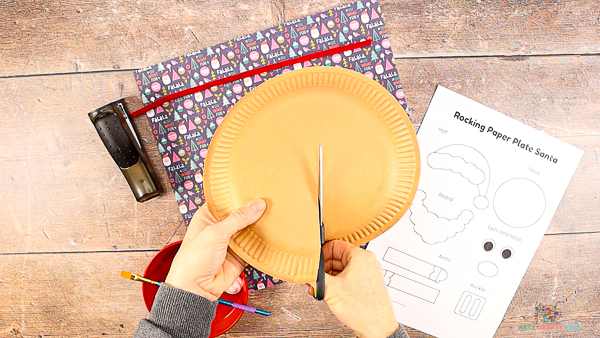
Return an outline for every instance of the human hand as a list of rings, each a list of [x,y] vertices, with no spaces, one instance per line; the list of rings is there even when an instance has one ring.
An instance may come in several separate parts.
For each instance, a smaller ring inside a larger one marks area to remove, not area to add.
[[[242,259],[228,249],[229,240],[236,232],[256,222],[262,215],[266,207],[266,202],[260,198],[234,211],[223,221],[217,222],[205,205],[198,209],[191,220],[180,248],[173,260],[170,270],[166,278],[165,283],[171,286],[200,295],[212,301],[216,301],[222,293],[231,287],[236,289],[236,281],[246,264]]]
[[[399,328],[393,312],[391,302],[383,279],[381,266],[372,252],[363,250],[347,242],[335,240],[324,244],[323,249],[326,275],[325,282],[325,301],[336,317],[344,324],[350,328],[360,337],[387,337]],[[314,282],[307,292],[313,296]]]

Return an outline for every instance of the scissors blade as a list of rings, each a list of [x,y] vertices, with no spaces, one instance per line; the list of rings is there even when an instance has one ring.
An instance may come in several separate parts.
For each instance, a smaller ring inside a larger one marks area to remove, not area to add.
[[[319,207],[318,205],[319,215],[319,225],[320,229],[321,245],[325,244],[324,243],[324,233],[322,216],[323,202],[323,168],[322,149],[322,145],[319,145],[319,183],[318,188],[319,192],[318,201]]]
[[[322,145],[319,145],[319,166],[318,199],[319,221],[319,226],[321,246],[320,253],[319,262],[318,273],[316,281],[316,287],[314,290],[314,298],[318,300],[324,300],[325,278],[324,257],[322,248],[324,244],[325,240],[325,232],[324,225],[322,221],[323,189],[323,176]]]

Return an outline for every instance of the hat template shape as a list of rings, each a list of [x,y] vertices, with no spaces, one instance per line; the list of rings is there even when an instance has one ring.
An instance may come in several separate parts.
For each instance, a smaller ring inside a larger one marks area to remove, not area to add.
[[[486,196],[489,187],[490,167],[485,157],[477,150],[469,146],[458,144],[454,144],[439,149],[433,153],[429,154],[427,158],[427,163],[431,168],[441,170],[448,170],[460,175],[470,183],[476,186],[479,192],[473,201],[474,206],[479,209],[485,209],[489,206],[489,201]]]
[[[234,235],[229,243],[232,250],[252,266],[277,278],[296,283],[315,281],[319,264],[320,238],[318,219],[318,147],[323,147],[323,219],[326,241],[337,239],[360,245],[378,236],[398,221],[408,208],[415,194],[420,170],[419,154],[415,133],[405,112],[395,98],[378,83],[357,72],[337,67],[309,67],[285,73],[265,82],[245,96],[231,109],[216,132],[209,147],[204,173],[205,195],[209,209],[217,220],[222,220],[238,208],[257,198],[264,198],[268,208],[258,221]]]

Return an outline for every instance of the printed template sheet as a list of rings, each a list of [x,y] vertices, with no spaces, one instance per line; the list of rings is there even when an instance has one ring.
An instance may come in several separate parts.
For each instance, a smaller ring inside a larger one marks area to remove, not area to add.
[[[373,251],[380,261],[397,320],[403,324],[441,338],[460,337],[493,337],[549,225],[582,155],[583,151],[445,88],[438,86],[417,135],[421,157],[421,179],[412,206],[397,224],[369,244],[367,249]]]

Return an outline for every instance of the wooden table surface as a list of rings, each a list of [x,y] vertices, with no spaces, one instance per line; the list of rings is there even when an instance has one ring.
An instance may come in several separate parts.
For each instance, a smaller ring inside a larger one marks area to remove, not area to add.
[[[124,178],[104,149],[87,116],[88,111],[125,96],[130,109],[142,106],[131,70],[348,2],[328,0],[218,1],[84,1],[0,1],[0,284],[0,337],[29,337],[132,336],[140,319],[146,316],[139,284],[119,279],[120,270],[140,272],[155,253],[166,244],[181,239],[185,230],[145,117],[135,121],[165,194],[145,203],[136,203]],[[414,126],[418,127],[438,83],[586,151],[539,248],[495,336],[499,337],[594,337],[600,332],[600,268],[598,264],[600,241],[600,57],[600,1],[565,0],[480,0],[474,1],[386,0],[380,1]],[[230,337],[345,337],[353,335],[325,307],[308,296],[304,285],[285,284],[250,294],[250,303],[273,313],[270,318],[247,315],[226,335]],[[534,323],[536,305],[558,305],[563,323],[581,325],[578,331],[519,330],[519,325]],[[411,337],[429,337],[410,328]]]

